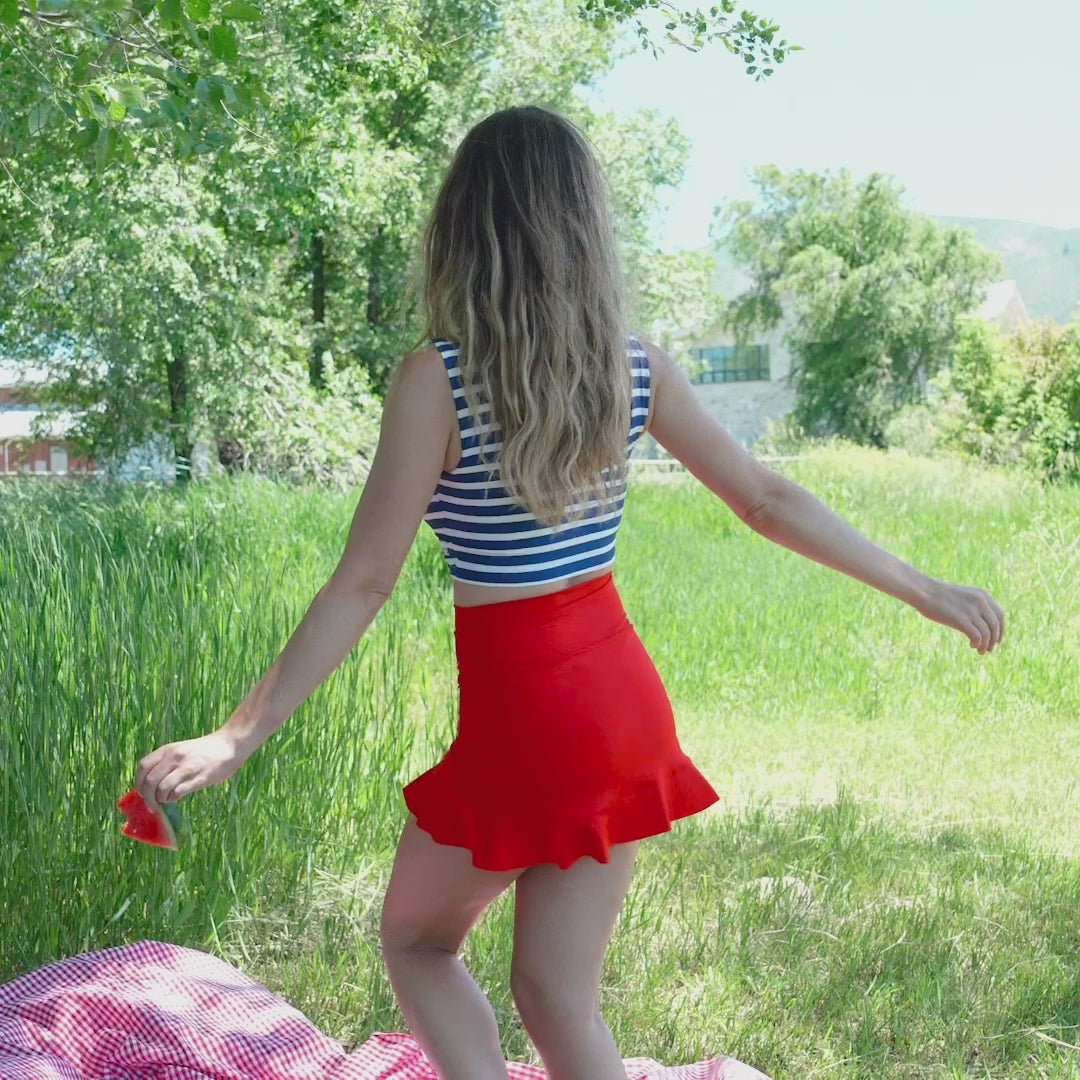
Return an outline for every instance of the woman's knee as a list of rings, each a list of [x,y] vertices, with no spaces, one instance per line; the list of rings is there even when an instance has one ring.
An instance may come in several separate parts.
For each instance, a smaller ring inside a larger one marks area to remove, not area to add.
[[[444,933],[424,920],[410,918],[389,905],[384,897],[379,926],[379,939],[383,958],[389,960],[397,955],[439,952],[456,953],[461,946],[456,937],[452,940]]]
[[[598,989],[591,981],[577,981],[571,973],[532,968],[520,962],[511,965],[510,980],[511,993],[519,1015],[527,1028],[570,1028],[589,1023],[599,1014]]]

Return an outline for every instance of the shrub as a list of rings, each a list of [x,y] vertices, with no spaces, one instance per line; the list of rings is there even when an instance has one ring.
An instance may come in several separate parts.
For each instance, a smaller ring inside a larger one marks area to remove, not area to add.
[[[1048,479],[1080,478],[1080,323],[1062,328],[1048,321],[1035,323],[1010,337],[984,323],[970,320],[961,332],[950,367],[929,382],[926,405],[906,407],[889,425],[886,438],[890,446],[901,446],[915,453],[946,450],[991,464],[1017,464]]]
[[[233,387],[228,402],[218,405],[219,459],[228,459],[230,470],[244,469],[277,479],[296,483],[315,482],[346,488],[355,486],[366,477],[378,440],[381,404],[372,389],[366,371],[356,366],[336,368],[328,352],[324,357],[324,390],[312,387],[305,363],[294,358],[276,357],[274,363],[253,362]]]

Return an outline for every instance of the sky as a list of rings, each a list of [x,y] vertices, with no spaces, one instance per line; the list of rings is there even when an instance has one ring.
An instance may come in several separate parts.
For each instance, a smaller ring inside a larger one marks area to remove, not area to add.
[[[816,171],[848,169],[859,178],[876,171],[892,175],[905,188],[908,207],[929,214],[1000,218],[1080,229],[1080,4],[1053,0],[745,0],[748,7],[780,24],[781,36],[805,49],[789,56],[768,81],[756,82],[719,42],[695,54],[670,44],[658,60],[640,50],[620,60],[590,94],[593,104],[622,114],[649,107],[674,117],[693,144],[686,177],[657,226],[657,239],[665,249],[706,244],[715,205],[753,195],[747,174],[757,164]]]

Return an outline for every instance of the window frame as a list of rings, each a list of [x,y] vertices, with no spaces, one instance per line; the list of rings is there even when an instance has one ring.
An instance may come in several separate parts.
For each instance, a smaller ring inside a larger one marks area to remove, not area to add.
[[[764,344],[750,345],[729,345],[692,348],[690,352],[696,362],[707,365],[690,379],[696,385],[720,383],[761,382],[771,382],[771,374],[769,345]]]

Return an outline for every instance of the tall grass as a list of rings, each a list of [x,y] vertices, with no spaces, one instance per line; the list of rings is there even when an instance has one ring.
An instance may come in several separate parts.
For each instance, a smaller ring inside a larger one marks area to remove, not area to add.
[[[748,532],[713,498],[690,482],[636,483],[628,504],[616,576],[627,607],[672,693],[683,743],[723,796],[721,805],[642,845],[637,874],[616,929],[602,987],[604,1010],[622,1052],[676,1062],[731,1052],[781,1077],[1075,1077],[1080,1011],[1075,737],[1080,709],[1080,494],[964,467],[833,450],[784,467],[872,537],[931,573],[990,587],[1009,612],[1006,644],[980,659],[957,633]],[[213,950],[266,982],[348,1045],[402,1025],[378,956],[377,914],[403,816],[400,786],[436,760],[453,736],[455,700],[449,586],[433,536],[422,531],[393,596],[347,662],[229,783],[183,802],[191,839],[175,855],[121,840],[113,803],[129,785],[138,758],[164,740],[190,737],[220,723],[276,655],[339,556],[355,500],[245,480],[184,491],[12,482],[0,490],[0,980],[75,952],[153,936]],[[496,902],[466,943],[466,961],[495,1004],[508,1057],[538,1061],[516,1017],[507,986],[513,893]]]
[[[258,754],[234,782],[184,803],[193,838],[174,860],[116,840],[115,799],[129,786],[137,759],[161,742],[199,734],[222,722],[281,647],[335,561],[344,538],[341,504],[312,491],[282,491],[253,481],[230,490],[195,490],[182,497],[162,491],[16,487],[3,491],[3,619],[0,684],[3,715],[0,886],[7,901],[0,939],[1,968],[10,973],[70,952],[122,941],[132,930],[205,943],[238,904],[274,903],[294,895],[315,868],[343,873],[362,851],[391,846],[413,729],[404,719],[423,684],[413,670],[439,635],[432,558],[412,560],[398,592],[334,680],[316,692],[268,753]]]

